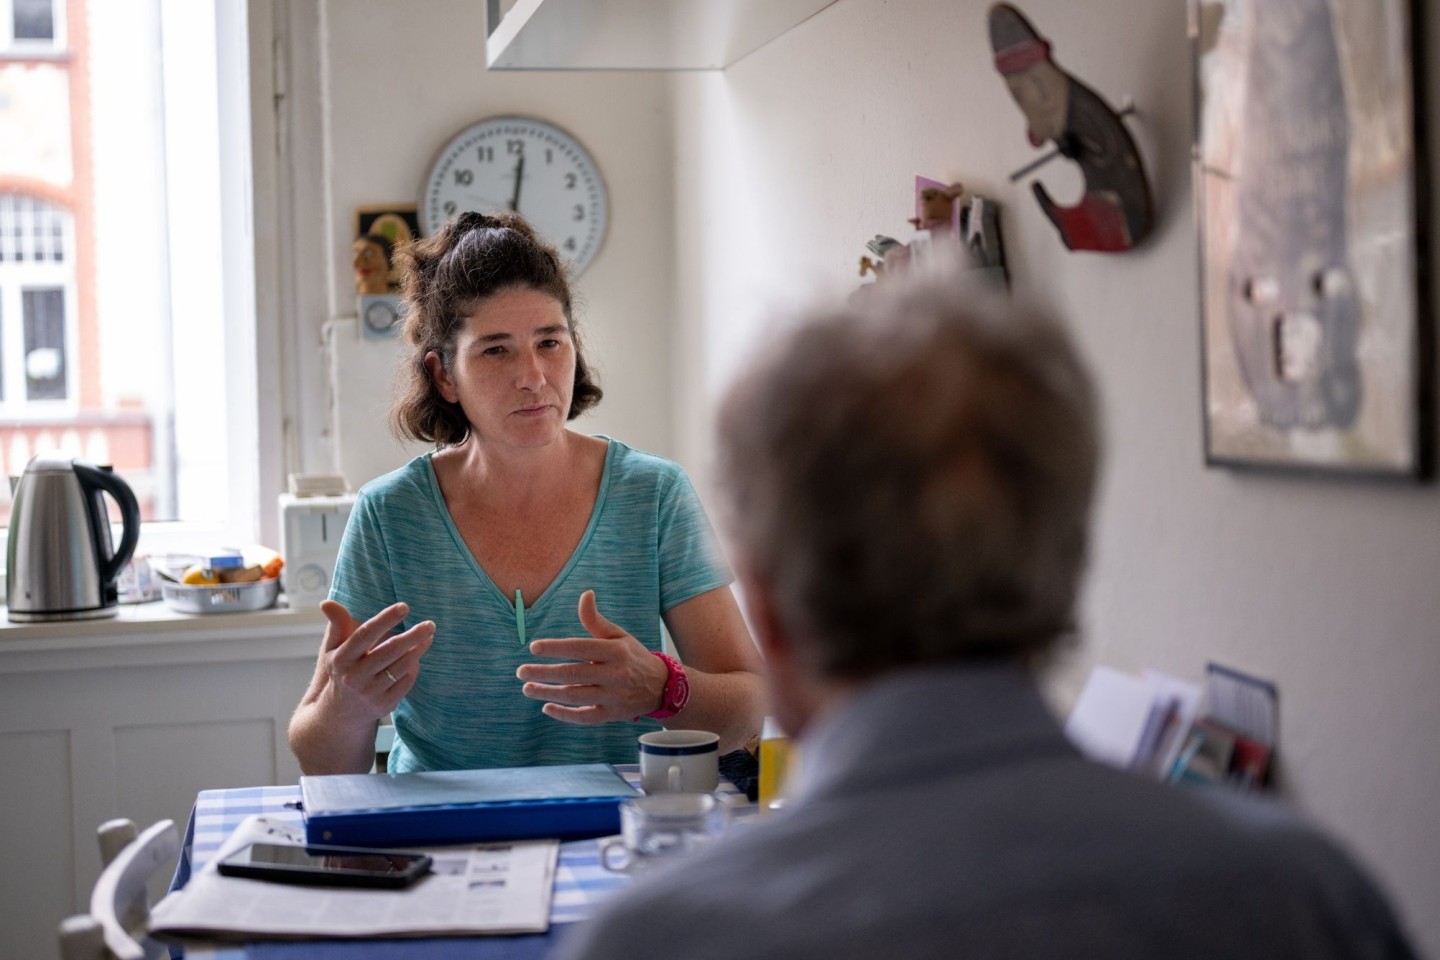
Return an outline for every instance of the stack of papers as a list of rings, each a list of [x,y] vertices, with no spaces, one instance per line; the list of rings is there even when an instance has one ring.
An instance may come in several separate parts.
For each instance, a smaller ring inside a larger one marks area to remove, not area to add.
[[[1186,735],[1199,711],[1203,695],[1199,685],[1150,669],[1138,677],[1106,666],[1094,667],[1065,726],[1066,736],[1089,758],[1160,780],[1167,777],[1182,749]]]
[[[1103,665],[1093,669],[1065,726],[1066,736],[1089,758],[1156,778],[1175,782],[1216,783],[1247,790],[1265,785],[1276,740],[1279,700],[1274,683],[1213,662],[1207,665],[1204,687],[1151,669],[1136,677]]]
[[[1221,783],[1243,790],[1256,789],[1265,785],[1269,776],[1271,757],[1276,746],[1278,719],[1278,694],[1274,683],[1211,662],[1207,667],[1204,715],[1193,724],[1171,774],[1172,780],[1199,783]]]
[[[257,814],[244,820],[214,858],[183,889],[170,894],[153,909],[150,919],[151,934],[166,939],[247,940],[317,938],[357,938],[489,934],[543,933],[548,929],[559,841],[543,840],[423,849],[434,858],[432,873],[401,890],[301,886],[220,875],[215,863],[253,841],[305,845],[305,837],[296,827]]]

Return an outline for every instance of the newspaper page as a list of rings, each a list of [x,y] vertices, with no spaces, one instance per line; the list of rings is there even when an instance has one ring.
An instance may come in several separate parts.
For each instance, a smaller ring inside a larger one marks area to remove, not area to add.
[[[255,814],[243,821],[213,859],[181,890],[171,893],[151,911],[150,934],[161,939],[250,940],[320,938],[362,938],[480,934],[540,933],[548,929],[559,844],[554,839],[415,849],[433,856],[432,872],[402,890],[306,886],[220,875],[216,862],[254,841],[305,846],[303,828]]]

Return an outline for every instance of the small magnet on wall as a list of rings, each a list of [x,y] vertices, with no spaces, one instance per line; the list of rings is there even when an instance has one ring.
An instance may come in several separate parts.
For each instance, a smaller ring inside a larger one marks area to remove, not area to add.
[[[395,336],[404,318],[405,308],[402,298],[397,294],[368,294],[358,297],[357,310],[360,321],[360,328],[365,339],[389,339]]]

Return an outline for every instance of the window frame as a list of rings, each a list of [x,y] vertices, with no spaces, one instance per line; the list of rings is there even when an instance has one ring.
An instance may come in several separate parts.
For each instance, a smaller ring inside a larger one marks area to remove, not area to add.
[[[278,500],[286,473],[284,444],[260,442],[262,437],[281,438],[286,418],[278,357],[282,325],[278,289],[284,247],[278,241],[280,166],[276,158],[276,72],[278,39],[275,7],[286,0],[215,0],[221,116],[238,119],[221,125],[221,184],[224,336],[227,362],[224,405],[229,468],[226,519],[221,526],[170,520],[145,524],[140,541],[151,554],[200,552],[220,546],[242,546],[253,541],[279,548]]]
[[[285,22],[275,14],[289,5],[287,0],[215,0],[221,127],[220,160],[224,339],[226,362],[224,419],[228,468],[225,519],[217,524],[171,521],[145,522],[139,548],[148,554],[191,553],[256,542],[279,548],[278,496],[283,491],[290,444],[260,440],[285,437],[287,419],[284,369],[282,343],[282,262],[290,250],[279,227],[283,173],[277,153],[277,52],[284,47]],[[63,30],[66,0],[56,0],[57,46]],[[0,552],[6,548],[9,528],[0,528]],[[19,54],[0,37],[0,53]],[[0,0],[0,14],[10,14],[10,0]],[[161,0],[188,4],[195,0]],[[68,303],[74,303],[73,282]]]

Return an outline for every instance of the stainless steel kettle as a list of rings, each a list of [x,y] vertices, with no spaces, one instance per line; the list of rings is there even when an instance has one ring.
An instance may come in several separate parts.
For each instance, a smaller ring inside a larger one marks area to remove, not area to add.
[[[8,541],[6,593],[9,620],[21,622],[96,618],[114,615],[118,609],[117,577],[131,557],[138,541],[141,524],[139,506],[130,486],[107,466],[101,467],[77,459],[47,454],[33,458],[18,481],[12,478],[13,498]],[[121,510],[122,532],[118,549],[113,548],[105,492],[111,495]]]

